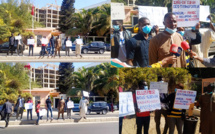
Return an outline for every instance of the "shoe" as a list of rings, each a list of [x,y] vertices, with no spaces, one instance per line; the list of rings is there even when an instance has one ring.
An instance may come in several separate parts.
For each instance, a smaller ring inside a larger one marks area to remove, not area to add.
[[[86,117],[83,118],[86,119]]]
[[[47,117],[47,122],[49,120]]]
[[[63,120],[65,120],[64,117]]]
[[[5,128],[9,127],[8,126],[8,123],[6,123]]]

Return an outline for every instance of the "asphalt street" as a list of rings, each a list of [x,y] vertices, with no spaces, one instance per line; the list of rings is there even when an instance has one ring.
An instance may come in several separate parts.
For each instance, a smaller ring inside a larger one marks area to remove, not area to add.
[[[100,123],[102,122],[96,123],[74,123],[60,124],[62,123],[54,124],[43,124],[36,126],[38,125],[30,125],[14,126],[10,126],[7,128],[2,127],[4,126],[0,126],[0,134],[116,134],[120,133],[118,131],[119,126],[117,121],[113,122],[108,122]]]

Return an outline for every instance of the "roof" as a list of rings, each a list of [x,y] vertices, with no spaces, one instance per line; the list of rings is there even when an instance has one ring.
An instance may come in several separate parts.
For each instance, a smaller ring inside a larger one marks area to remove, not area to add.
[[[33,88],[31,91],[32,92],[50,92],[56,89],[52,88]],[[25,92],[30,92],[30,90],[31,89],[24,89],[26,90],[21,90]]]
[[[35,31],[51,31],[49,32],[57,31],[56,28],[35,28],[37,29],[33,29]],[[26,31],[32,31],[32,27],[31,29],[30,27],[30,29],[26,29]]]

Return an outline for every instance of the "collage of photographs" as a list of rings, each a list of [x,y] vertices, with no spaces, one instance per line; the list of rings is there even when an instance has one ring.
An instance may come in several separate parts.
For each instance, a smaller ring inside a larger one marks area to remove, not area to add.
[[[215,134],[215,0],[91,0],[0,0],[0,134],[119,134]]]

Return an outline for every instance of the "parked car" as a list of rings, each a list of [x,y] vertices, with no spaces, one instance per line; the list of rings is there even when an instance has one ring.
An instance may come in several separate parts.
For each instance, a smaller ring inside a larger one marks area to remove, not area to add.
[[[93,42],[87,45],[82,46],[82,53],[87,54],[89,51],[102,54],[105,52],[106,48],[105,43],[104,42],[96,41],[97,42]]]
[[[106,43],[105,45],[106,47],[106,51],[111,51],[111,45]]]
[[[79,104],[78,103],[74,103],[74,108],[72,108],[73,112],[79,112],[80,111],[79,106]]]
[[[107,103],[108,102],[100,101],[98,102],[94,102],[89,105],[88,108],[87,114],[90,114],[92,112],[96,112],[98,114],[102,113],[103,114],[107,114],[108,110],[109,112],[109,107]]]
[[[0,53],[7,53],[9,49],[9,42],[6,42],[0,45]],[[17,45],[15,44],[12,50],[13,50],[13,52],[17,53]],[[25,49],[25,44],[23,44],[24,45],[24,49],[23,52]],[[20,50],[20,54],[22,50],[20,48],[19,52]]]

